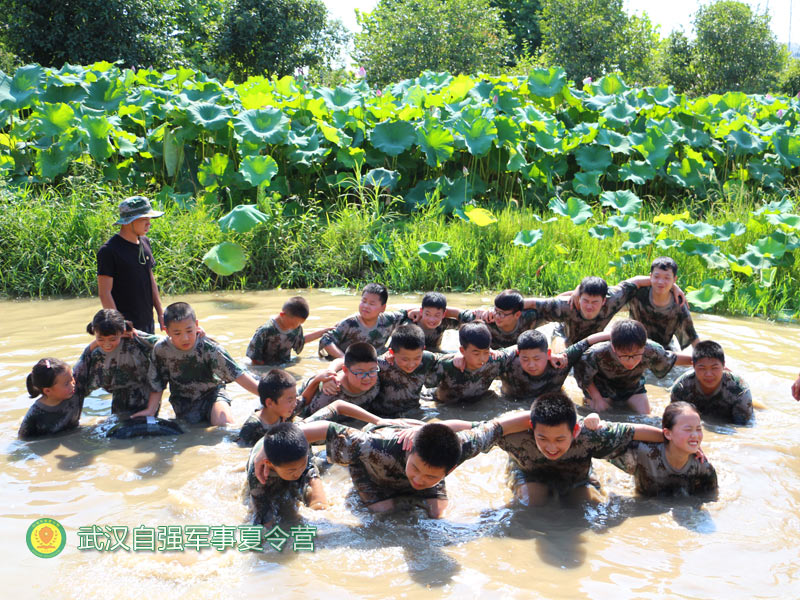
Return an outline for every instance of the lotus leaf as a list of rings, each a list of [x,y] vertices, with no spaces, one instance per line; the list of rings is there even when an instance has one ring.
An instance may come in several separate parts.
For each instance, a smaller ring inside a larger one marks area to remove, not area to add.
[[[258,225],[269,220],[269,216],[261,212],[253,205],[239,205],[219,219],[220,229],[224,232],[235,231],[239,233],[244,233],[249,231]]]
[[[421,258],[427,262],[436,262],[444,260],[447,256],[451,248],[449,245],[443,242],[434,241],[430,241],[419,245],[418,253]]]
[[[203,257],[203,263],[211,270],[220,275],[226,276],[243,269],[246,263],[246,256],[242,247],[238,244],[226,241],[219,244],[210,249]]]
[[[517,233],[512,242],[515,245],[530,247],[534,246],[542,237],[542,230],[532,229],[534,230],[523,230]]]

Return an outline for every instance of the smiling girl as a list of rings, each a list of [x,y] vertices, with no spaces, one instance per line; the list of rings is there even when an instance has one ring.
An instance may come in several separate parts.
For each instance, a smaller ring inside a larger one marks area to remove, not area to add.
[[[26,379],[26,386],[31,398],[38,397],[23,419],[19,428],[18,437],[23,440],[49,435],[76,428],[78,424],[83,405],[83,394],[77,394],[72,371],[66,362],[53,358],[45,358],[38,361]]]

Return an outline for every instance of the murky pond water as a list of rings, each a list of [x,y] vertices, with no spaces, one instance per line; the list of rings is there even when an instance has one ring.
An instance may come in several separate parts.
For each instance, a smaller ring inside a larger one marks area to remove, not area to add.
[[[209,549],[167,553],[77,551],[77,528],[84,526],[236,526],[250,521],[243,495],[243,467],[249,451],[234,444],[235,429],[193,428],[183,436],[129,441],[105,439],[95,427],[109,415],[110,395],[98,393],[86,399],[81,430],[54,439],[23,443],[16,440],[17,425],[30,404],[23,380],[38,358],[49,355],[74,362],[90,339],[82,330],[99,306],[95,299],[0,303],[0,373],[2,461],[0,465],[0,573],[8,598],[84,597],[254,598],[300,596],[308,598],[481,597],[494,593],[506,598],[799,598],[800,590],[800,408],[788,391],[800,365],[800,328],[753,321],[697,316],[697,332],[724,344],[729,366],[748,380],[756,400],[764,405],[752,427],[707,426],[704,448],[719,474],[721,491],[718,502],[635,498],[630,477],[598,460],[595,466],[610,500],[600,507],[527,509],[508,505],[511,495],[504,481],[505,453],[497,449],[464,464],[447,478],[451,507],[446,519],[432,522],[417,509],[376,518],[354,502],[348,472],[335,465],[323,477],[333,507],[325,511],[300,510],[304,524],[317,527],[314,552],[268,551],[260,554]],[[242,362],[250,335],[292,295],[289,291],[182,296],[194,306],[205,330]],[[37,558],[28,551],[24,537],[31,522],[39,517],[55,517],[67,530],[67,549],[52,559]],[[306,330],[333,323],[356,310],[357,296],[308,292],[312,311]],[[503,403],[440,412],[441,417],[488,418],[513,406]],[[239,425],[258,404],[258,399],[232,383],[233,412]],[[316,341],[288,369],[301,379],[324,364],[316,357]],[[675,374],[649,388],[654,414],[659,415],[668,400],[667,389]],[[450,306],[475,307],[491,303],[490,297],[448,294]],[[419,295],[393,295],[389,307],[416,307]],[[446,346],[457,347],[454,332],[447,332]],[[579,393],[571,378],[566,388],[577,400]],[[171,408],[164,402],[161,416],[171,416]]]

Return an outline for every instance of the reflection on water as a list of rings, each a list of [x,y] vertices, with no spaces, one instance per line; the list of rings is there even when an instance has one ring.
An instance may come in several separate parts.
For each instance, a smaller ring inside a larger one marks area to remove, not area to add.
[[[789,387],[800,366],[797,327],[715,317],[696,318],[699,334],[722,342],[731,369],[746,376],[755,399],[768,407],[758,413],[756,426],[738,428],[713,422],[706,425],[705,451],[717,467],[721,490],[718,502],[634,498],[631,477],[599,461],[595,465],[609,500],[598,507],[547,506],[536,511],[508,505],[511,495],[505,484],[505,453],[496,449],[465,464],[447,478],[451,507],[447,520],[430,521],[418,506],[392,515],[373,516],[357,504],[346,470],[334,465],[323,476],[332,505],[327,511],[301,510],[301,523],[280,522],[286,531],[297,524],[317,527],[316,551],[251,554],[234,549],[175,552],[78,552],[79,526],[245,525],[250,515],[242,493],[243,468],[248,452],[234,444],[235,430],[192,428],[177,438],[110,440],[101,435],[110,407],[110,396],[98,392],[87,399],[80,431],[24,444],[16,440],[17,425],[30,404],[23,380],[38,357],[50,355],[74,362],[90,338],[81,332],[99,306],[95,299],[0,303],[1,388],[4,401],[0,416],[4,456],[0,466],[0,546],[5,557],[0,574],[14,597],[121,597],[167,595],[172,598],[257,598],[297,594],[307,598],[476,597],[495,593],[510,598],[712,598],[800,598],[800,579],[797,574],[800,520],[800,407],[790,398]],[[193,304],[206,331],[241,361],[252,333],[294,293],[279,291],[181,297]],[[36,559],[24,546],[28,524],[42,516],[57,518],[67,530],[67,549],[54,559]],[[356,310],[357,296],[317,292],[306,294],[313,310],[305,329],[309,330],[335,322]],[[425,407],[425,414],[476,420],[516,407],[503,401],[460,409]],[[300,380],[322,365],[313,342],[288,368]],[[237,423],[243,422],[259,401],[234,384],[229,387]],[[664,380],[647,382],[654,414],[659,415],[667,401],[666,387],[678,376],[674,373]],[[450,306],[467,308],[490,304],[490,296],[448,295]],[[419,295],[404,295],[391,298],[391,307],[416,307]],[[447,332],[446,345],[457,347],[455,332]],[[570,379],[566,388],[577,399],[579,390]],[[161,416],[172,415],[165,401]],[[654,422],[653,417],[635,417],[642,422]],[[621,412],[616,418],[634,420]]]

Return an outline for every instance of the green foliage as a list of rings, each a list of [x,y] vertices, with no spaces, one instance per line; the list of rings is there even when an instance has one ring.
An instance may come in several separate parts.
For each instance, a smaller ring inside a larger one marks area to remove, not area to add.
[[[659,67],[661,73],[668,83],[674,86],[678,92],[689,92],[694,90],[698,84],[695,61],[693,57],[693,44],[681,30],[672,31],[662,44]]]
[[[510,54],[511,38],[505,28],[500,9],[492,6],[490,0],[380,0],[372,13],[356,13],[362,31],[355,36],[354,59],[366,69],[368,81],[381,86],[400,79],[417,77],[423,70],[448,71],[453,74],[497,71]]]
[[[491,7],[499,9],[506,30],[513,37],[513,48],[510,63],[517,63],[519,58],[531,55],[537,51],[541,43],[541,33],[539,23],[541,16],[541,0],[490,0]]]
[[[800,93],[800,59],[790,58],[787,62],[786,67],[782,73],[780,79],[780,92],[789,96],[795,96]]]

